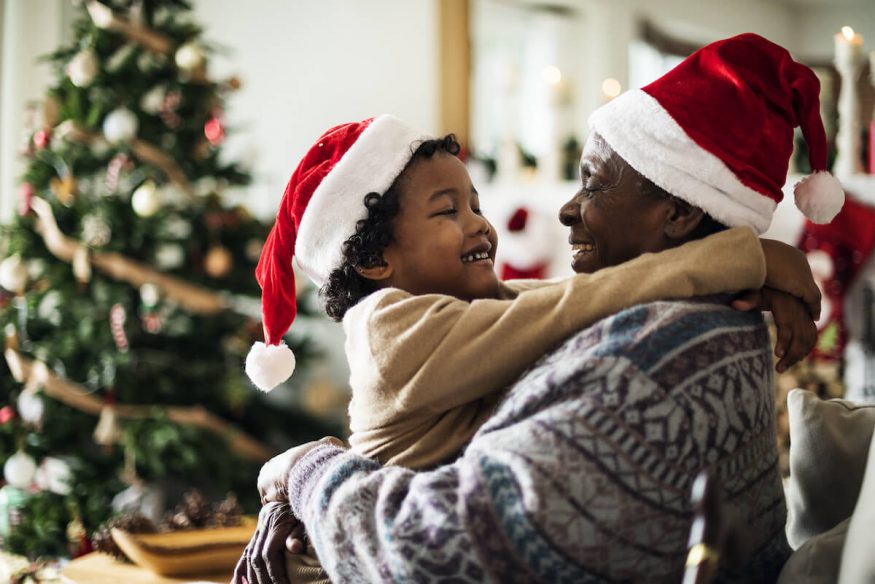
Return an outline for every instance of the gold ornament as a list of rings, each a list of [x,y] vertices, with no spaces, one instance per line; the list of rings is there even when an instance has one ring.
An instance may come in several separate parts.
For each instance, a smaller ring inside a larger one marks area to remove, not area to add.
[[[0,264],[0,287],[1,287],[15,294],[19,294],[23,293],[26,287],[28,279],[27,268],[20,254],[15,254],[4,259]]]
[[[75,201],[77,190],[77,183],[75,178],[72,174],[68,174],[62,178],[55,177],[50,180],[50,188],[55,195],[59,202],[68,207],[72,205]]]
[[[209,249],[206,256],[204,264],[205,270],[208,275],[214,278],[220,278],[226,276],[230,271],[233,265],[233,258],[230,252],[223,246],[216,244]]]

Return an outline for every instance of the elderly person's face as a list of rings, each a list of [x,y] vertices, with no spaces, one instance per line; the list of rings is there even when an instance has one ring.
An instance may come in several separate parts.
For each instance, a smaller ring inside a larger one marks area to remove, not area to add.
[[[581,189],[560,209],[559,220],[570,229],[569,242],[572,246],[572,267],[576,273],[592,273],[602,268],[619,264],[647,252],[657,252],[675,244],[666,232],[668,220],[677,209],[671,197],[654,195],[646,186],[646,179],[630,166],[597,134],[592,134],[586,143],[580,165]]]

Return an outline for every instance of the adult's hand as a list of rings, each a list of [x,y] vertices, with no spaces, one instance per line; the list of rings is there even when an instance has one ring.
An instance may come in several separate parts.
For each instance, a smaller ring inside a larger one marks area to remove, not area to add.
[[[297,537],[303,538],[303,525],[293,516],[288,502],[269,502],[262,507],[259,515],[256,530],[236,566],[231,584],[290,584],[285,570],[284,551],[288,545],[287,540]]]
[[[809,305],[797,297],[782,291],[765,287],[759,290],[745,292],[733,301],[733,307],[740,310],[760,310],[772,312],[777,334],[775,354],[779,359],[775,370],[782,372],[806,356],[815,346],[817,339],[817,329],[810,313]]]
[[[772,289],[785,292],[800,299],[805,304],[812,319],[816,321],[820,318],[821,304],[821,293],[815,282],[806,256],[797,248],[775,240],[761,239],[761,244],[766,262],[766,275],[765,286]]]
[[[290,449],[276,456],[263,465],[258,475],[257,486],[263,505],[269,502],[288,502],[288,490],[287,477],[292,468],[303,456],[316,447],[325,444],[330,444],[335,446],[344,447],[343,442],[333,437],[325,437],[320,440],[307,443]]]

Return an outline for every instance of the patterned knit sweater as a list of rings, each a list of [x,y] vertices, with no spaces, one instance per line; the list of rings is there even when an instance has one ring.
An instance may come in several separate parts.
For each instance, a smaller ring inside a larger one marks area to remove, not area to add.
[[[691,518],[690,493],[693,480],[702,467],[714,469],[733,518],[743,524],[753,556],[736,574],[721,573],[719,581],[773,582],[789,552],[784,533],[786,511],[777,464],[769,338],[760,314],[736,312],[724,304],[725,297],[656,303],[630,308],[573,336],[520,377],[457,462],[424,473],[388,466],[337,448],[323,446],[308,453],[289,473],[292,510],[302,518],[325,568],[334,582],[537,582],[680,582]]]

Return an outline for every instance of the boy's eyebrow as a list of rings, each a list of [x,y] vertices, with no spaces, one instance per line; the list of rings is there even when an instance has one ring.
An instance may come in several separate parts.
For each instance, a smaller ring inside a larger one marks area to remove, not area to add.
[[[445,195],[451,195],[456,193],[456,189],[451,187],[450,188],[442,189],[434,192],[430,195],[428,200],[431,201]]]

